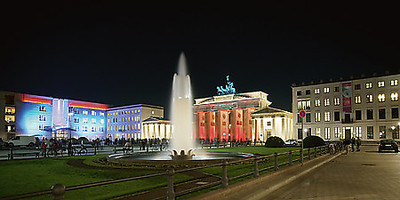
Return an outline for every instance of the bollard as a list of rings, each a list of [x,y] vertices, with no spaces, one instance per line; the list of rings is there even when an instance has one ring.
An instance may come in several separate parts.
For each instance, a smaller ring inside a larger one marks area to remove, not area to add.
[[[222,184],[222,188],[226,188],[228,185],[227,169],[227,162],[228,161],[224,160],[222,166],[222,178],[221,182]]]
[[[10,158],[12,161],[14,157],[13,156],[13,147],[11,147],[10,150]]]
[[[278,169],[278,160],[277,157],[278,159],[278,154],[276,153],[274,153],[274,170],[277,171]]]
[[[314,158],[318,157],[317,156],[317,149],[318,148],[314,147]]]
[[[94,150],[94,155],[98,154],[97,153],[96,149],[97,149],[95,145]]]
[[[303,149],[300,149],[300,162],[303,166]]]
[[[174,173],[175,173],[173,168],[172,168],[168,170],[167,169],[168,181],[167,196],[167,200],[173,200],[175,199],[174,182]]]
[[[116,146],[114,146],[114,155],[116,152]]]
[[[312,159],[311,158],[310,153],[310,148],[308,148],[308,160]]]
[[[254,159],[254,178],[257,178],[259,175],[258,162],[256,156]]]
[[[292,164],[292,152],[293,151],[289,150],[289,161],[288,165],[291,166]]]
[[[65,187],[63,184],[56,184],[51,187],[51,191],[53,196],[53,200],[60,200],[64,199]]]

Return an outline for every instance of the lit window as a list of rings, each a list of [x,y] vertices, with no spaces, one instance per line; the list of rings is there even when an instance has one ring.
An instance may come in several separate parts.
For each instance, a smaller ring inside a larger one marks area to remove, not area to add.
[[[324,104],[325,106],[329,106],[330,104],[330,99],[328,98],[326,99],[324,99]]]
[[[41,111],[45,112],[46,111],[46,107],[44,106],[39,106],[39,111]]]
[[[330,129],[331,128],[327,127],[325,129],[325,139],[330,139]]]
[[[104,116],[104,113],[102,112],[99,113],[100,116]]]
[[[96,112],[95,111],[91,111],[91,115],[96,116]]]
[[[138,113],[140,113],[140,110],[138,110]]]
[[[135,113],[137,113],[137,110],[135,110]]]
[[[82,121],[84,123],[88,123],[88,118],[83,118]]]
[[[5,115],[5,121],[8,123],[15,122],[15,116],[13,115]]]
[[[44,115],[39,115],[39,121],[46,121],[46,116]]]
[[[45,129],[45,125],[43,124],[39,124],[39,130],[44,130]]]
[[[398,81],[399,80],[395,79],[390,81],[392,87],[393,86],[397,86],[398,85]]]
[[[361,102],[361,96],[355,96],[355,102],[356,104],[360,104]]]
[[[301,109],[310,109],[310,100],[301,100],[303,101],[299,101],[298,103],[298,107],[299,111]],[[152,114],[154,114],[154,111],[152,111]]]
[[[316,94],[320,94],[320,89],[318,88],[314,90],[315,95]]]
[[[385,82],[383,81],[379,81],[378,84],[379,89],[380,88],[385,86]]]
[[[373,87],[372,82],[369,82],[365,84],[365,86],[368,90],[369,89]]]
[[[325,87],[324,89],[324,93],[329,93],[330,92],[330,88],[329,87]]]
[[[5,107],[5,114],[15,114],[15,107]]]
[[[319,128],[314,129],[317,131],[315,131],[317,136],[320,136],[321,134],[321,129]]]
[[[325,121],[328,122],[330,121],[330,112],[325,112]]]
[[[362,138],[362,127],[355,127],[355,136],[361,138]]]
[[[88,131],[88,127],[86,126],[82,126],[82,130],[83,132],[87,132]]]
[[[391,100],[394,101],[398,101],[399,95],[396,91],[395,93],[391,93]]]
[[[366,94],[366,102],[368,103],[372,103],[373,101],[373,95],[372,94],[368,94],[367,96]]]
[[[154,114],[154,111],[151,111],[151,114]]]
[[[74,123],[79,123],[79,118],[74,118]]]
[[[341,130],[340,127],[334,127],[334,134],[335,138],[342,138]]]
[[[88,115],[88,111],[82,111],[83,116],[84,115]]]
[[[94,127],[92,127],[91,131],[94,132],[96,131],[96,128]]]
[[[96,124],[96,119],[92,119],[92,124]]]
[[[316,114],[315,112],[315,122],[320,122],[321,120],[321,113],[317,112]]]
[[[320,99],[316,99],[315,102],[315,107],[319,107],[321,104],[321,103]]]
[[[378,101],[380,102],[384,102],[385,100],[385,94],[378,94]]]
[[[340,105],[340,98],[334,98],[334,105]]]

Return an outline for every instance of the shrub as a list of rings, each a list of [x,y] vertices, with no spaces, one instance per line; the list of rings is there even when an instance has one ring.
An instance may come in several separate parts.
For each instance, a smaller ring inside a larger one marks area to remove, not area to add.
[[[316,136],[309,136],[305,138],[304,139],[304,148],[308,148],[320,146],[325,145],[325,144],[324,140],[320,137]]]
[[[272,136],[273,137],[269,137],[266,142],[265,145],[267,147],[283,147],[285,143],[284,142],[280,137]]]

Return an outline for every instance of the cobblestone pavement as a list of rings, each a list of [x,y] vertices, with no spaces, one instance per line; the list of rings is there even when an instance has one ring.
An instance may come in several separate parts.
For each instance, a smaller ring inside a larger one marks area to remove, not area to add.
[[[318,199],[328,200],[355,199],[400,199],[400,154],[394,153],[377,153],[377,146],[362,146],[361,152],[351,152],[347,155],[343,155],[316,169],[310,173],[275,191],[260,199],[289,199],[293,200]]]

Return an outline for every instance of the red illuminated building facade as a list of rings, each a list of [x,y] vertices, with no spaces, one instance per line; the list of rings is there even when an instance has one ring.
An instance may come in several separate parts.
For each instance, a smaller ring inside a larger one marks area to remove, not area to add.
[[[269,106],[271,102],[267,100],[268,94],[260,91],[255,92],[251,92],[236,94],[229,94],[210,97],[205,98],[195,99],[194,111],[195,113],[195,138],[197,139],[227,141],[244,141],[248,140],[253,141],[256,137],[257,127],[255,126],[255,122],[252,118],[251,113]]]

